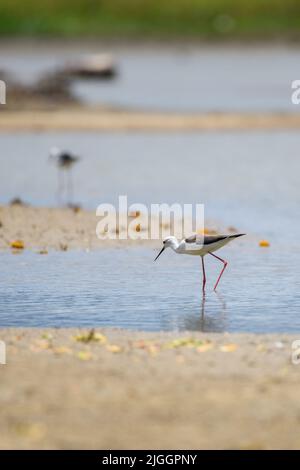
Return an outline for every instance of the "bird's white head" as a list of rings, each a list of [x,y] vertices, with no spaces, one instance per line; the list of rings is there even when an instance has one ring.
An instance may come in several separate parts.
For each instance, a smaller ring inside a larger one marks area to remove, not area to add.
[[[170,248],[169,247],[175,250],[178,246],[178,241],[176,237],[172,236],[167,236],[163,241],[163,246],[161,250],[156,257],[154,261],[156,261],[158,258],[166,248]]]
[[[164,246],[165,248],[172,247],[177,247],[178,243],[178,241],[176,237],[174,236],[167,236],[163,241]]]
[[[59,148],[54,146],[54,147],[51,148],[49,153],[49,157],[50,159],[54,159],[58,158],[59,154],[60,156],[61,150]]]

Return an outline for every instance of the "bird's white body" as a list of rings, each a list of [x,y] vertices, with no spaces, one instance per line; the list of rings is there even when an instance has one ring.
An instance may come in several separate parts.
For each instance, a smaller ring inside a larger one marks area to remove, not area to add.
[[[55,162],[58,169],[58,185],[57,196],[59,203],[63,194],[66,193],[70,204],[71,204],[73,197],[73,190],[72,169],[73,165],[80,159],[76,156],[70,152],[61,150],[57,147],[52,147],[50,150],[49,158]]]
[[[220,279],[227,265],[226,261],[213,254],[213,253],[227,244],[232,240],[245,234],[237,234],[235,235],[225,235],[207,236],[193,235],[179,242],[176,237],[170,236],[163,240],[163,247],[155,259],[156,260],[166,248],[170,248],[178,254],[182,254],[198,256],[202,257],[203,281],[203,293],[205,289],[206,279],[204,263],[204,256],[209,254],[222,262],[224,266],[219,276],[214,288],[216,290]]]
[[[232,240],[229,238],[217,241],[208,245],[202,244],[198,242],[191,243],[187,243],[184,238],[180,243],[175,237],[171,237],[173,238],[169,246],[174,251],[179,254],[182,254],[198,256],[204,256],[210,252],[216,251],[224,246]]]

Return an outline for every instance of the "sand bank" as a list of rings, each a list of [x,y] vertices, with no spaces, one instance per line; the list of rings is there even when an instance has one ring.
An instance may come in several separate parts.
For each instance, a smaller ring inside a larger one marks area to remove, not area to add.
[[[299,337],[280,334],[273,335],[180,333],[149,333],[118,330],[98,330],[92,333],[87,330],[66,329],[60,330],[22,329],[0,329],[0,339],[7,343],[7,365],[0,365],[1,373],[1,448],[54,448],[58,449],[85,448],[115,449],[162,448],[176,449],[209,448],[244,449],[299,448],[299,397],[300,367],[291,363],[292,341]]]
[[[0,250],[10,249],[12,241],[21,241],[26,249],[45,251],[51,249],[59,250],[78,249],[90,250],[100,248],[105,248],[131,246],[140,246],[157,247],[161,244],[160,240],[133,239],[119,240],[117,231],[111,231],[110,234],[116,236],[116,239],[99,239],[96,235],[96,228],[100,218],[96,216],[96,211],[89,211],[81,209],[59,208],[41,208],[15,204],[17,205],[0,206]],[[136,236],[138,237],[149,233],[136,217],[128,217],[127,223],[137,229]],[[237,231],[234,227],[230,227],[221,229],[215,222],[211,221],[207,223],[208,230],[207,233],[212,234],[222,231],[225,233],[232,233]],[[163,226],[167,232],[165,235],[169,235],[169,226]],[[163,225],[158,223],[160,230]],[[174,233],[180,236],[175,229]],[[106,234],[99,234],[104,237]],[[161,231],[160,235],[164,235]]]
[[[70,131],[74,130],[83,131],[179,131],[249,130],[290,129],[300,129],[300,114],[270,113],[220,113],[198,114],[154,113],[122,111],[113,111],[94,108],[80,107],[72,107],[63,109],[28,111],[7,111],[0,113],[0,132],[11,131]]]
[[[92,250],[90,249],[124,246],[133,246],[137,244],[143,244],[151,246],[155,245],[155,241],[145,240],[113,240],[109,239],[103,240],[98,239],[96,235],[96,227],[100,219],[96,216],[96,212],[84,210],[75,210],[67,208],[39,208],[22,205],[13,205],[9,206],[0,206],[0,249],[9,249],[12,241],[19,240],[23,241],[25,249],[40,250],[45,250],[52,249],[64,251],[70,249],[79,249]]]

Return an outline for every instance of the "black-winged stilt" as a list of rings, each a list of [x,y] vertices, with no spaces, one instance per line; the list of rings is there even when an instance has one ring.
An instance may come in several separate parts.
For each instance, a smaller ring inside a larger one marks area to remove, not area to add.
[[[72,169],[73,165],[78,162],[79,158],[70,152],[62,150],[56,147],[52,147],[50,150],[49,159],[55,161],[58,168],[58,197],[59,201],[61,196],[65,189],[65,179],[64,174],[68,175],[66,186],[66,192],[68,196],[69,201],[67,202],[71,203],[73,198],[73,190]]]
[[[233,235],[216,235],[212,236],[200,235],[193,235],[179,242],[175,236],[169,236],[163,240],[163,247],[154,260],[155,262],[165,249],[169,247],[179,254],[183,254],[201,256],[203,276],[203,281],[202,290],[205,291],[206,277],[204,263],[204,256],[209,254],[221,261],[224,265],[215,285],[214,288],[215,291],[228,263],[223,259],[212,253],[221,248],[234,239],[246,234],[235,234]]]

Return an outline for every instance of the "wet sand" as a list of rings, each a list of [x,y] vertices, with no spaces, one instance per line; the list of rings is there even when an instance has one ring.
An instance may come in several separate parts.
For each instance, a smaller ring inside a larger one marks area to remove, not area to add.
[[[96,235],[96,227],[101,218],[96,216],[96,211],[93,212],[81,209],[61,208],[41,208],[15,204],[17,205],[0,206],[0,250],[8,250],[13,241],[22,241],[25,249],[38,250],[44,251],[50,249],[60,250],[65,251],[69,249],[79,249],[90,250],[100,248],[106,248],[142,245],[152,247],[160,246],[160,240],[134,239],[119,240],[116,231],[109,233],[116,236],[116,239],[107,238],[105,239],[99,239]],[[128,227],[131,222],[134,226],[139,228],[139,232],[135,232],[137,237],[142,236],[147,233],[137,218],[133,217],[128,217]],[[208,222],[211,228],[207,232],[212,234],[217,232],[218,228],[215,222]],[[236,228],[229,228],[225,232],[231,233]]]
[[[58,330],[34,329],[1,329],[0,338],[7,343],[7,365],[1,365],[1,448],[27,449],[31,448],[72,449],[82,448],[117,449],[162,448],[177,449],[207,448],[238,449],[296,449],[300,447],[298,430],[300,413],[299,391],[300,367],[291,363],[292,342],[297,336],[279,335],[176,333],[149,333],[118,330],[99,330],[95,331],[71,329]]]
[[[69,249],[82,249],[87,250],[99,248],[109,248],[113,247],[134,245],[138,243],[154,246],[160,242],[148,240],[129,240],[98,239],[96,235],[96,228],[100,218],[96,216],[96,212],[79,209],[59,208],[40,208],[23,205],[12,205],[10,206],[0,206],[0,250],[10,249],[10,243],[16,240],[21,240],[24,244],[24,249],[39,250],[45,250],[52,249],[65,251]]]
[[[194,113],[188,114],[145,112],[138,112],[122,110],[106,110],[99,108],[78,107],[74,107],[49,110],[43,109],[36,111],[29,110],[7,111],[0,113],[0,132],[32,130],[41,131],[66,131],[77,130],[86,131],[90,130],[113,131],[185,131],[234,130],[245,130],[292,129],[300,129],[300,114],[276,113],[214,113],[200,114]]]

